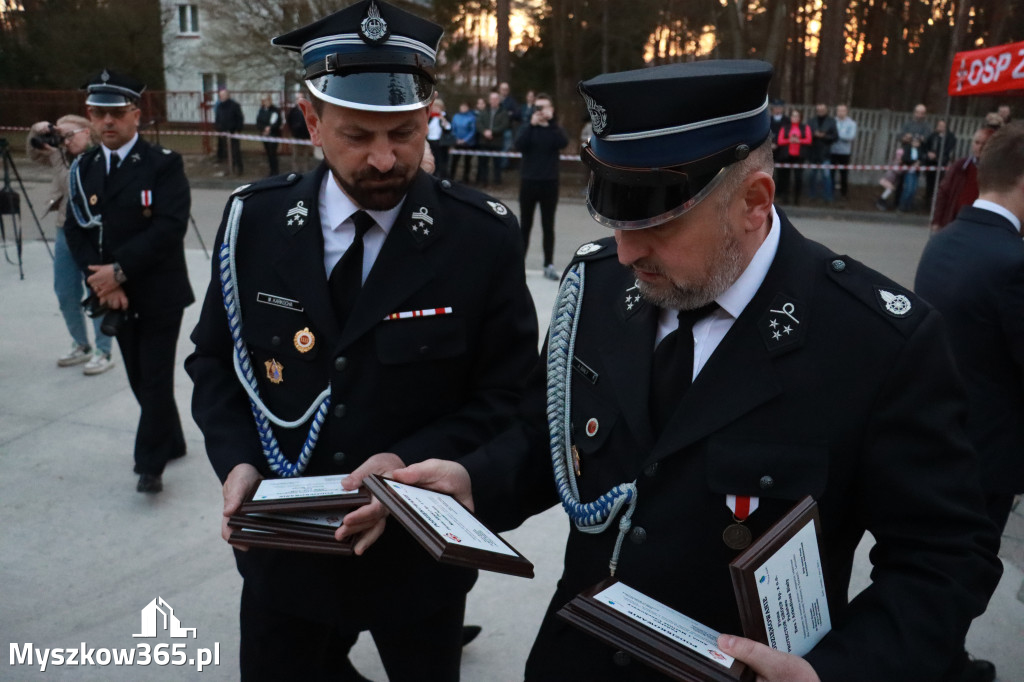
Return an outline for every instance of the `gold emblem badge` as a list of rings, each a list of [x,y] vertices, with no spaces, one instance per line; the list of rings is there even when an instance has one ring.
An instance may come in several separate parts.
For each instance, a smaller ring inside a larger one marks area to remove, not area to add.
[[[94,194],[89,197],[89,204],[93,206],[95,206],[98,202],[98,196]]]
[[[150,208],[145,208],[142,212],[143,217],[148,218],[152,216],[152,212]]]
[[[270,359],[264,363],[266,367],[267,375],[267,379],[274,384],[278,384],[282,382],[283,378],[282,374],[283,370],[283,366],[275,359]]]
[[[311,350],[315,344],[315,337],[311,331],[307,327],[296,333],[294,337],[294,344],[296,349],[301,353],[305,353]]]

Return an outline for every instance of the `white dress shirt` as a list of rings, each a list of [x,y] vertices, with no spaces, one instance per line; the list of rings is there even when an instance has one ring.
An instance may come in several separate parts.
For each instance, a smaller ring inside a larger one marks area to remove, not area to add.
[[[360,208],[338,185],[332,173],[328,171],[324,175],[319,194],[319,208],[324,244],[324,263],[326,276],[329,278],[334,267],[354,241],[355,227],[352,217]],[[401,208],[401,203],[387,211],[365,211],[376,221],[376,225],[366,232],[363,239],[364,249],[363,258],[362,279],[364,283]]]
[[[1021,222],[1018,217],[1002,205],[983,199],[976,199],[973,203],[973,207],[994,212],[1010,221],[1019,233],[1021,232]]]
[[[122,164],[139,138],[138,132],[136,133],[129,142],[117,149],[113,150],[110,149],[104,145],[101,145],[105,160],[105,166],[108,175],[110,171],[110,164],[111,154],[115,152],[117,153],[120,160],[118,167]]]

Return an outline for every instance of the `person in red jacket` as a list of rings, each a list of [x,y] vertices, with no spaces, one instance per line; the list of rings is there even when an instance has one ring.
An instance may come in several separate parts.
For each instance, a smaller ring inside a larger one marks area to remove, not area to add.
[[[800,163],[804,160],[812,142],[810,127],[802,122],[802,116],[799,110],[793,109],[790,113],[790,122],[788,126],[783,126],[779,131],[777,143],[780,151],[780,161],[784,163]],[[785,176],[785,180],[779,184],[792,190],[792,203],[797,206],[800,200],[802,185],[802,170],[784,168],[780,170],[780,176]],[[786,203],[790,203],[790,193],[788,190],[782,198]]]
[[[947,168],[937,194],[931,225],[931,231],[936,232],[954,220],[962,207],[972,204],[979,195],[979,189],[977,179],[977,161],[982,150],[994,131],[986,126],[977,130],[972,139],[971,153],[966,157],[955,160]]]

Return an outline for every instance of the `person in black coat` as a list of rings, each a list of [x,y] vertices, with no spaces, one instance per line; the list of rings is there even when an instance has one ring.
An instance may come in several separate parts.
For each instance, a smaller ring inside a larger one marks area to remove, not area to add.
[[[543,235],[544,276],[557,281],[559,277],[553,263],[555,215],[559,196],[559,185],[560,151],[568,145],[568,138],[565,132],[554,119],[554,108],[548,95],[542,93],[535,98],[534,109],[528,122],[521,126],[517,134],[515,146],[522,154],[521,176],[519,199],[524,252],[528,249],[535,208],[540,206]]]
[[[563,277],[542,366],[531,381],[519,426],[457,462],[433,460],[390,473],[394,479],[450,491],[499,531],[560,501],[571,522],[562,575],[526,665],[525,680],[664,680],[664,676],[627,654],[628,646],[606,644],[555,615],[572,598],[610,576],[722,634],[716,644],[770,681],[957,680],[955,650],[996,586],[1001,570],[990,524],[984,514],[974,457],[962,428],[966,408],[939,315],[914,295],[861,263],[805,239],[775,207],[768,116],[762,107],[772,70],[766,62],[710,60],[600,76],[580,84],[596,133],[582,155],[591,172],[587,206],[598,223],[615,229],[615,236],[582,245]],[[818,502],[821,524],[820,550],[832,630],[801,658],[737,636],[742,630],[728,564],[807,494]],[[872,584],[851,600],[847,597],[855,550],[867,531],[874,536]],[[353,531],[381,522],[367,509],[344,519]]]
[[[270,95],[265,95],[261,101],[261,107],[257,114],[256,125],[260,135],[267,137],[281,137],[282,119],[279,109],[273,105],[273,101]],[[269,175],[277,175],[279,171],[277,152],[279,143],[263,141],[263,145],[268,159]]]
[[[420,170],[434,85],[430,62],[443,29],[384,2],[366,0],[274,40],[275,44],[297,51],[310,42],[357,34],[365,36],[339,70],[310,76],[317,100],[300,102],[314,144],[324,149],[325,162],[314,173],[273,177],[236,191],[216,239],[219,253],[186,368],[194,382],[193,415],[204,435],[208,457],[224,487],[224,515],[232,514],[259,478],[347,473],[364,464],[381,471],[432,456],[456,456],[474,449],[509,425],[537,350],[536,315],[525,280],[518,223],[507,207],[491,198]],[[362,631],[370,630],[390,680],[458,680],[465,598],[477,572],[438,564],[406,533],[395,533],[363,556],[341,557],[262,549],[235,552],[243,583],[241,613],[241,671],[243,680],[342,679],[346,653]],[[248,394],[260,396],[259,418],[277,415],[273,425],[259,426]],[[323,64],[324,57],[307,53],[307,75]],[[253,371],[236,373],[233,357],[238,352]],[[417,63],[411,67],[405,47],[416,42]],[[362,57],[368,70],[354,75],[348,68]]]
[[[168,460],[185,455],[186,447],[173,390],[176,345],[184,309],[195,300],[188,279],[183,246],[192,202],[181,155],[140,139],[137,132],[140,116],[138,101],[144,86],[129,76],[105,70],[88,84],[87,112],[102,145],[78,157],[70,173],[70,194],[65,226],[68,245],[100,305],[116,311],[103,320],[121,320],[115,331],[132,391],[141,409],[134,450],[135,472],[140,475],[137,491],[153,493],[162,490],[162,473]]]
[[[214,127],[217,132],[240,133],[244,125],[244,114],[238,102],[230,98],[227,88],[221,88],[218,92],[218,102],[215,108],[215,114]],[[240,141],[236,138],[230,138],[231,160],[234,168],[240,175],[243,171],[243,163],[240,146]],[[227,138],[218,135],[217,156],[218,162],[224,162],[227,158]]]

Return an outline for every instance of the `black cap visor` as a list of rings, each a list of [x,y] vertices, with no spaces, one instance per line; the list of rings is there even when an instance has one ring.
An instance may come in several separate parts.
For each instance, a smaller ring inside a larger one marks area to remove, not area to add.
[[[329,103],[349,108],[373,111],[409,111],[426,107],[430,103],[434,89],[433,80],[423,74],[386,71],[370,71],[344,75],[334,74],[322,75],[306,80],[307,85],[314,96]]]
[[[101,92],[90,92],[87,97],[86,106],[105,107],[125,107],[135,104],[135,100],[128,96],[119,93]]]
[[[589,145],[584,145],[580,156],[592,172],[588,189],[588,210],[597,222],[615,229],[641,229],[665,223],[685,213],[711,193],[722,177],[726,166],[719,162],[692,164],[668,168],[637,168],[617,166],[603,162],[594,155]]]

